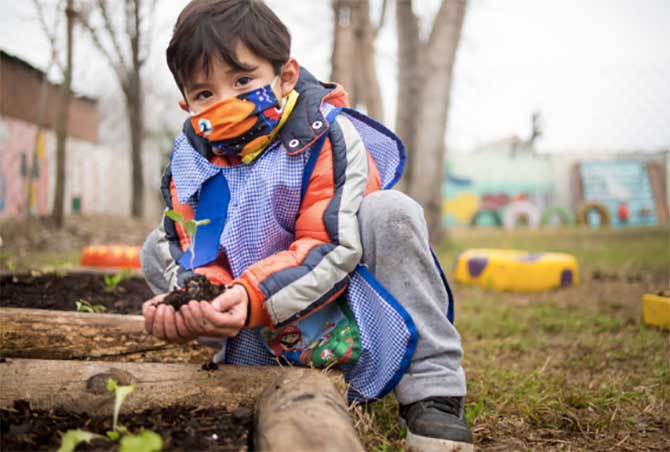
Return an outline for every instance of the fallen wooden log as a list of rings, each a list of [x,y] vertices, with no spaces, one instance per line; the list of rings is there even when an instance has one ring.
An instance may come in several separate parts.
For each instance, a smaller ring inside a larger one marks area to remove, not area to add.
[[[0,355],[7,357],[25,358],[72,359],[97,359],[105,357],[112,357],[145,352],[175,346],[159,340],[145,333],[143,316],[136,315],[125,315],[15,308],[0,308]]]
[[[358,438],[345,403],[342,389],[337,389],[328,377],[321,372],[310,369],[292,369],[292,371],[282,374],[269,384],[260,396],[256,405],[257,416],[254,443],[257,450],[270,451],[365,451]]]
[[[10,408],[15,400],[28,400],[33,408],[44,409],[59,406],[69,411],[107,415],[113,412],[114,395],[105,388],[107,378],[112,377],[121,384],[136,384],[136,389],[123,405],[124,412],[136,412],[151,408],[176,405],[199,406],[225,406],[229,409],[235,408],[243,400],[255,400],[265,386],[286,370],[279,367],[248,367],[224,365],[213,371],[202,370],[200,365],[190,364],[138,363],[15,359],[8,359],[0,364],[0,408]]]

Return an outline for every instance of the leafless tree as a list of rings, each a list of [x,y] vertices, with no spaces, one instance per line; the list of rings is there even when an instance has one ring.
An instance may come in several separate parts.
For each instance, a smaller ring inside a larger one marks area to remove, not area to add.
[[[396,16],[398,32],[398,107],[396,117],[396,130],[408,148],[408,162],[401,188],[424,207],[432,244],[438,244],[443,236],[441,207],[443,170],[445,155],[445,139],[453,70],[468,0],[443,0],[435,18],[427,40],[420,39],[418,19],[412,9],[412,0],[396,0]]]
[[[374,42],[379,28],[385,15],[387,0],[383,2],[380,24],[374,27],[370,19],[370,7],[369,0],[333,0],[332,5],[334,17],[334,38],[333,43],[331,80],[336,81],[342,85],[349,92],[349,102],[353,107],[364,106],[369,115],[378,120],[383,121],[383,112],[381,92],[374,64]]]
[[[123,5],[124,31],[120,30],[112,19],[111,4],[118,5],[122,2],[109,2],[105,0],[89,0],[81,9],[78,18],[83,27],[88,31],[94,44],[108,62],[115,74],[125,98],[131,147],[131,179],[132,183],[131,216],[142,217],[144,210],[144,185],[142,165],[142,139],[144,135],[143,92],[141,70],[146,60],[149,46],[147,38],[152,33],[146,29],[149,16],[155,9],[157,0],[150,0],[147,4],[141,0],[124,0]],[[143,9],[142,4],[149,6]],[[99,25],[95,23],[96,18]]]
[[[48,83],[46,75],[54,63],[60,70],[64,79],[61,86],[58,113],[55,128],[57,138],[56,157],[56,171],[54,201],[52,216],[55,225],[62,227],[64,222],[65,185],[66,175],[66,149],[68,129],[69,107],[72,94],[71,90],[73,65],[73,33],[75,14],[73,0],[67,0],[64,11],[61,2],[56,7],[56,19],[51,30],[46,22],[43,5],[37,0],[33,0],[41,26],[50,44],[50,62],[44,77],[39,98],[36,122],[38,128],[36,136],[32,162],[32,167],[29,172],[27,213],[30,214],[30,201],[32,197],[32,183],[31,178],[35,171],[37,163],[37,151],[45,123],[46,104],[48,97]],[[59,18],[62,13],[66,18],[66,61],[63,66],[58,56],[57,37]]]
[[[441,212],[443,167],[445,156],[445,135],[447,123],[453,70],[467,4],[467,0],[442,0],[427,39],[421,37],[418,17],[414,13],[412,0],[395,0],[398,46],[398,98],[396,116],[396,131],[405,144],[408,152],[407,167],[398,188],[404,191],[418,201],[424,208],[432,243],[438,244],[443,237]],[[383,22],[388,2],[383,0],[380,23],[376,28],[371,25],[369,10],[369,0],[332,0],[335,22],[332,61],[332,79],[342,84],[350,93],[350,103],[354,106],[364,105],[371,116],[381,118],[382,105],[380,91],[374,67],[374,41]]]

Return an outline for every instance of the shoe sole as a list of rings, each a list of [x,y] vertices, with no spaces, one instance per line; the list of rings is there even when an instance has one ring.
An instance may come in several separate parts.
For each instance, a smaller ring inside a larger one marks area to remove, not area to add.
[[[414,434],[407,429],[406,420],[399,416],[399,423],[401,427],[406,429],[406,444],[409,451],[418,452],[474,452],[474,446],[470,443],[460,442],[444,439],[423,436]]]
[[[407,431],[406,444],[410,451],[421,452],[473,452],[474,448],[472,444],[462,442],[458,442],[445,439],[434,438],[417,435]]]

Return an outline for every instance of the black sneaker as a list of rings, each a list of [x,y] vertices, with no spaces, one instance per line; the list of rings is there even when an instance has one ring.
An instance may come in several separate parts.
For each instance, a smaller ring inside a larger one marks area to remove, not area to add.
[[[407,428],[407,435],[406,442],[409,449],[422,452],[445,451],[458,451],[469,452],[473,451],[472,436],[464,416],[464,405],[462,397],[432,397],[407,405],[400,405],[400,423]]]

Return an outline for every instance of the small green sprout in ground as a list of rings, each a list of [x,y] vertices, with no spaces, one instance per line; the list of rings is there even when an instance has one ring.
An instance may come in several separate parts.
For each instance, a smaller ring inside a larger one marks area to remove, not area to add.
[[[77,429],[75,430],[69,430],[63,435],[60,448],[59,447],[58,452],[74,452],[78,445],[84,442],[89,442],[95,439],[105,439],[102,435],[95,434],[84,430]]]
[[[106,386],[108,391],[115,393],[115,401],[113,417],[113,431],[116,432],[119,430],[118,420],[118,416],[120,412],[121,406],[123,402],[128,395],[133,392],[136,386],[134,384],[121,386],[113,379],[109,378],[106,382]],[[122,427],[122,430],[125,430],[125,427]]]
[[[185,222],[183,215],[173,210],[167,210],[165,215],[182,226],[189,238],[189,242],[188,247],[191,252],[191,268],[193,268],[193,263],[195,259],[195,244],[197,228],[209,224],[211,220],[209,219],[196,220],[192,219]]]
[[[107,438],[113,441],[118,441],[120,438],[120,447],[119,452],[157,452],[163,449],[163,439],[156,433],[150,430],[143,429],[138,435],[131,434],[127,428],[118,423],[118,419],[122,405],[127,396],[137,387],[133,384],[129,385],[118,385],[115,379],[109,378],[106,382],[107,390],[115,393],[115,402],[113,416],[113,430],[106,432]],[[89,442],[94,439],[106,439],[104,436],[78,429],[67,431],[63,438],[59,452],[73,452],[80,442]]]
[[[118,272],[113,275],[104,275],[105,291],[110,292],[114,292],[118,286],[123,280],[127,279],[130,275],[130,269],[125,269]]]
[[[106,311],[106,307],[98,304],[94,305],[88,301],[84,299],[79,299],[81,300],[75,301],[76,310],[77,312],[92,313],[101,313]]]

